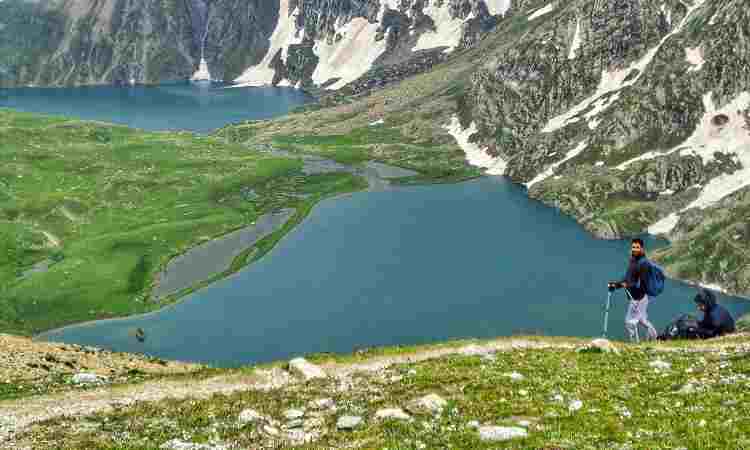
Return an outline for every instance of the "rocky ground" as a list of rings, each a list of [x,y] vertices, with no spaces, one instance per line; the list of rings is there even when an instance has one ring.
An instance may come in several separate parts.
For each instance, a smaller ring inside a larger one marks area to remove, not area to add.
[[[49,395],[1,403],[3,448],[118,449],[340,448],[620,448],[741,448],[747,445],[747,388],[750,384],[750,335],[741,334],[712,341],[634,345],[560,338],[507,339],[485,342],[457,342],[430,347],[373,349],[347,356],[319,355],[262,367],[228,370],[200,379],[162,379],[114,389],[104,386],[63,396]]]
[[[83,385],[118,385],[171,375],[192,373],[196,373],[205,367],[200,365],[169,361],[138,355],[107,352],[98,348],[68,344],[38,342],[22,337],[0,334],[0,400],[4,400],[72,391]]]

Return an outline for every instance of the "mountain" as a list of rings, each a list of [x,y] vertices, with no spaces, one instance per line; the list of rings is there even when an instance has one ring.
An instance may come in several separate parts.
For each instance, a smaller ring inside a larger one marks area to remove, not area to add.
[[[62,85],[135,82],[146,83],[188,78],[198,67],[202,53],[216,78],[253,85],[264,84],[327,85],[339,87],[357,78],[374,65],[386,65],[409,60],[422,48],[447,50],[469,46],[483,33],[493,29],[497,17],[508,10],[509,0],[440,0],[436,1],[360,0],[64,0],[42,0],[37,2],[6,0],[0,4],[0,74],[4,84]]]
[[[670,238],[672,244],[656,254],[674,276],[747,295],[750,290],[750,11],[745,0],[431,0],[293,0],[236,2],[229,0],[46,0],[38,2],[4,1],[0,3],[0,77],[4,85],[55,85],[186,79],[195,72],[203,53],[213,77],[249,85],[292,85],[322,93],[319,106],[270,122],[239,125],[233,130],[252,129],[253,138],[271,140],[286,135],[339,135],[368,129],[374,118],[409,142],[421,142],[425,154],[409,154],[406,146],[378,142],[374,134],[362,149],[371,157],[423,170],[458,171],[464,160],[453,151],[459,143],[470,163],[528,186],[530,196],[573,216],[588,230],[601,238],[618,238],[649,232]]]

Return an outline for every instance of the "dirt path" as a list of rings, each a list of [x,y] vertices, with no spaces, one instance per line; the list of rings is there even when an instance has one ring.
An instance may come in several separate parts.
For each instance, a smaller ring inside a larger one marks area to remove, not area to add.
[[[143,401],[151,402],[171,398],[176,399],[191,398],[204,399],[216,394],[225,394],[245,390],[266,390],[284,387],[301,382],[282,369],[257,369],[251,374],[240,375],[234,374],[219,376],[197,381],[188,377],[178,380],[168,380],[148,381],[141,384],[115,387],[103,387],[93,390],[65,393],[5,402],[0,403],[0,448],[13,448],[14,437],[32,424],[61,417],[79,417],[109,411]],[[506,351],[530,349],[572,349],[580,346],[585,340],[552,341],[517,339],[500,339],[486,343],[465,345],[461,347],[429,348],[414,353],[392,356],[373,357],[364,362],[352,363],[328,363],[320,365],[329,376],[340,378],[350,376],[354,373],[380,371],[394,364],[413,363],[455,354],[480,355]],[[734,341],[723,342],[718,340],[706,345],[688,349],[695,352],[720,351],[726,347],[736,345]],[[657,345],[655,351],[681,351],[678,347],[661,347]]]

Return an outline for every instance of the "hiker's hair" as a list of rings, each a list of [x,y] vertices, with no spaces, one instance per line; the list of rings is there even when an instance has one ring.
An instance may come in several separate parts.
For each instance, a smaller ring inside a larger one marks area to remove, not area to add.
[[[631,242],[631,244],[633,243],[637,243],[639,244],[641,248],[645,249],[645,245],[643,240],[640,238],[633,238]]]

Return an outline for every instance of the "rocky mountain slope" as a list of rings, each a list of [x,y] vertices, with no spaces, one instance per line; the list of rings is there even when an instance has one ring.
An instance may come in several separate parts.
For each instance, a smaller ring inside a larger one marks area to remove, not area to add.
[[[152,83],[164,80],[187,79],[198,67],[201,55],[205,56],[213,78],[253,85],[274,84],[339,87],[359,77],[374,65],[385,66],[411,59],[421,50],[438,48],[445,51],[472,46],[481,35],[494,27],[497,18],[511,6],[509,0],[248,0],[43,0],[36,2],[4,0],[0,6],[0,84],[60,85],[114,83]]]

